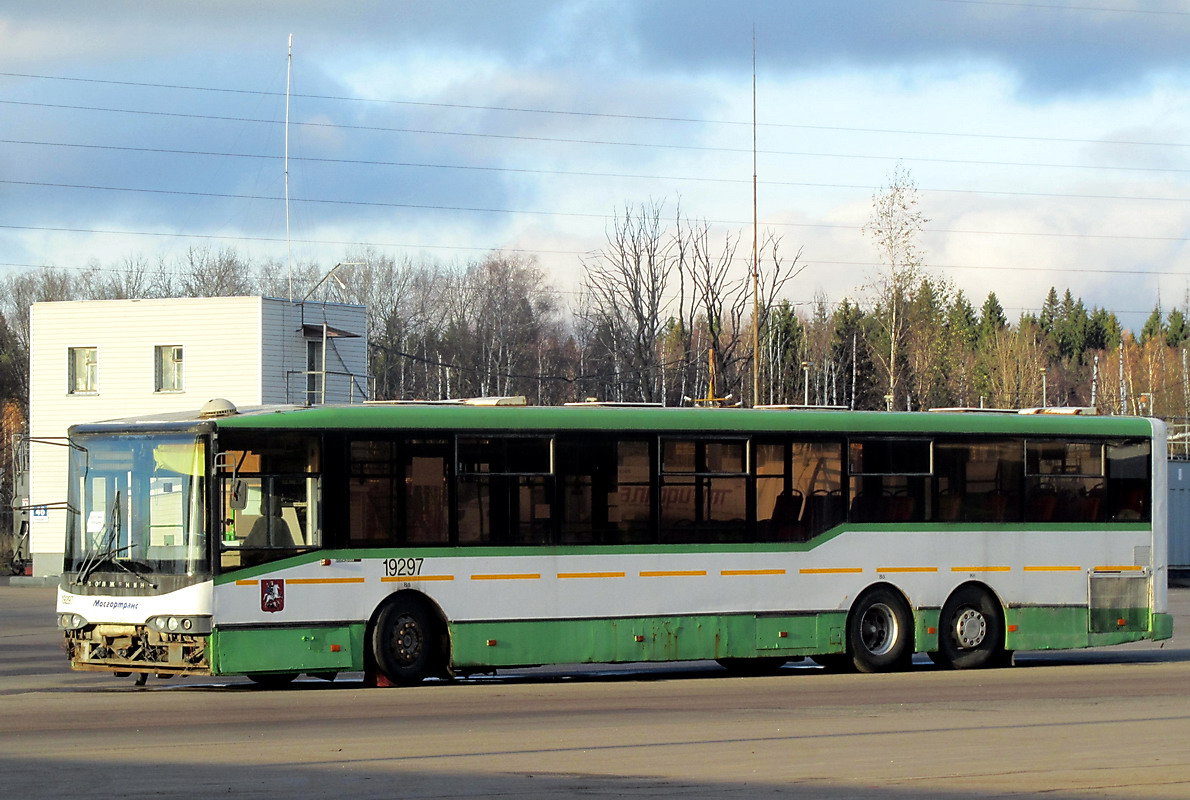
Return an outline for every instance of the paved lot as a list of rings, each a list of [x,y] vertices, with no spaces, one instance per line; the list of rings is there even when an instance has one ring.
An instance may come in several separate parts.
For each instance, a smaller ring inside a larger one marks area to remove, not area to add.
[[[831,675],[814,668],[788,668],[772,678],[733,678],[709,664],[630,670],[552,668],[407,689],[364,689],[353,675],[334,682],[300,681],[287,691],[264,691],[242,681],[154,681],[142,689],[118,678],[67,671],[52,627],[52,591],[0,585],[0,774],[6,798],[105,797],[369,798],[558,797],[570,796],[884,798],[888,800],[947,798],[1187,798],[1190,790],[1190,589],[1173,592],[1176,634],[1171,642],[1059,654],[1022,654],[1016,668],[974,672],[940,672],[924,662],[898,675]]]

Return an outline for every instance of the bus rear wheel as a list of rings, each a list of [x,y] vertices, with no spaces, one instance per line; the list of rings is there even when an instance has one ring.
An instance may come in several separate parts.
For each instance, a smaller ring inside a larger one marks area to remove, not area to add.
[[[939,646],[936,656],[931,654],[932,659],[941,666],[957,669],[969,669],[1002,665],[1009,659],[1004,644],[1004,621],[999,602],[986,590],[976,586],[963,586],[956,590],[943,605],[939,623]]]
[[[449,643],[445,625],[427,603],[414,597],[393,598],[379,613],[373,632],[372,647],[377,669],[390,682],[397,685],[409,685],[417,683],[428,677],[446,677],[447,673]]]
[[[908,606],[899,593],[887,587],[879,586],[862,596],[853,609],[848,625],[848,651],[857,670],[866,673],[893,671],[908,668],[913,654],[913,616]]]

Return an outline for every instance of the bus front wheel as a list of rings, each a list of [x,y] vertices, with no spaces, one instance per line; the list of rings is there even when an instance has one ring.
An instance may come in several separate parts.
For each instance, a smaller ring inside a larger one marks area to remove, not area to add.
[[[999,602],[988,591],[976,586],[963,586],[956,590],[944,604],[940,615],[938,651],[930,656],[937,664],[956,669],[969,669],[1001,665],[1009,659],[1004,643],[1004,622]]]
[[[406,685],[417,683],[428,677],[446,677],[449,646],[445,624],[427,603],[412,597],[392,599],[379,613],[373,632],[373,653],[378,671],[393,684]]]
[[[849,619],[848,630],[848,651],[857,670],[864,673],[886,672],[907,668],[913,655],[913,616],[908,606],[898,592],[879,585],[863,596],[856,604]]]

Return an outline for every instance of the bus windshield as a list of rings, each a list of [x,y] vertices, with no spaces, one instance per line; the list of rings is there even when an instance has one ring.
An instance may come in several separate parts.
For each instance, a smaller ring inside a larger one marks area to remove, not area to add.
[[[205,441],[194,433],[114,434],[78,436],[71,441],[67,536],[64,569],[79,584],[89,584],[99,575],[105,576],[105,585],[139,590],[164,588],[159,576],[198,576],[209,573],[205,528]]]

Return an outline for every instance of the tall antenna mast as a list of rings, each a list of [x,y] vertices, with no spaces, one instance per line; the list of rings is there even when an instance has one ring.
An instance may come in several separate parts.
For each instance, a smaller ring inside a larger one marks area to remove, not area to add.
[[[293,289],[292,266],[292,245],[290,227],[289,163],[289,129],[290,101],[292,74],[292,43],[293,35],[289,33],[288,42],[287,65],[287,77],[285,107],[284,146],[284,181],[285,219],[287,250],[287,281],[288,295],[291,302],[294,296]]]
[[[752,123],[753,145],[753,226],[752,261],[752,282],[753,304],[752,327],[753,363],[752,405],[757,405],[760,400],[760,359],[759,336],[759,296],[758,253],[758,215],[757,192],[757,134],[756,87],[757,83],[756,72],[756,38],[754,24],[752,46],[752,104],[753,116]]]

